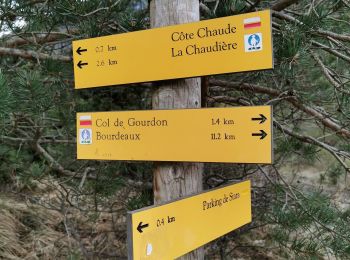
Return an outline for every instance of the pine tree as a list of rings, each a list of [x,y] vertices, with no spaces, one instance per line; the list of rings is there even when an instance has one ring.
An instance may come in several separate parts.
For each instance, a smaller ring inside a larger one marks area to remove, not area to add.
[[[349,195],[350,149],[350,26],[350,4],[349,0],[303,1],[287,0],[267,1],[224,0],[202,0],[200,4],[201,20],[244,13],[269,8],[273,9],[273,33],[275,69],[266,71],[238,73],[207,78],[208,86],[206,100],[207,106],[240,106],[269,104],[274,106],[274,147],[275,161],[272,166],[254,165],[205,164],[205,187],[210,188],[252,177],[256,183],[253,194],[253,223],[218,240],[208,247],[208,257],[221,255],[222,259],[229,259],[237,255],[241,248],[255,248],[250,252],[252,259],[258,252],[267,255],[271,251],[287,258],[312,259],[335,256],[340,259],[350,258],[350,209],[345,197]],[[148,1],[97,1],[37,0],[25,1],[1,0],[0,8],[0,189],[7,192],[12,191],[18,198],[40,207],[53,209],[65,217],[59,229],[72,240],[60,252],[62,257],[92,257],[125,256],[125,246],[116,246],[109,234],[114,232],[120,241],[118,225],[114,221],[123,217],[126,211],[152,204],[151,163],[76,161],[75,112],[150,109],[151,95],[155,88],[152,84],[117,86],[75,91],[71,54],[71,42],[75,40],[148,29],[150,25]],[[259,247],[243,237],[255,236],[255,230],[263,230],[272,244]],[[113,225],[102,232],[104,238],[91,231],[94,222],[106,223],[112,219]],[[47,200],[47,194],[35,194],[43,183],[56,194],[56,200]],[[317,175],[308,183],[302,179],[312,174]],[[22,219],[22,225],[32,229],[31,224]],[[88,237],[90,245],[82,243]],[[4,252],[0,245],[0,259]]]

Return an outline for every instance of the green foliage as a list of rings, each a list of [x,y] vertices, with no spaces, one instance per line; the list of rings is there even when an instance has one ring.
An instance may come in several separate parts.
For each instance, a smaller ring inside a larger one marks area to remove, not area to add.
[[[285,78],[289,79],[294,77],[298,74],[295,68],[301,58],[306,56],[306,52],[309,47],[309,39],[307,31],[300,30],[300,27],[296,25],[292,25],[285,22],[281,24],[281,29],[279,33],[274,35],[274,51],[277,58],[277,73]]]
[[[344,212],[339,211],[331,202],[329,198],[323,194],[319,192],[312,193],[307,195],[303,194],[298,195],[297,199],[290,198],[287,200],[284,192],[278,192],[279,198],[273,203],[271,214],[267,215],[268,222],[274,225],[271,234],[272,238],[282,247],[287,249],[294,254],[298,258],[304,259],[317,258],[326,253],[326,251],[331,250],[338,257],[342,259],[347,259],[350,255],[349,246],[350,236],[349,215],[348,211]],[[287,191],[288,195],[293,195]]]
[[[21,112],[26,114],[39,115],[44,112],[48,111],[51,107],[54,95],[54,90],[51,88],[47,88],[44,84],[42,75],[36,71],[20,70],[15,76],[13,84],[15,86],[13,89],[13,94],[16,98],[15,99],[15,106],[16,104],[15,112]]]
[[[12,173],[9,168],[9,162],[7,159],[7,155],[10,151],[10,149],[9,148],[2,145],[1,147],[0,145],[0,183],[10,183],[11,181],[11,173]]]
[[[116,168],[114,165],[105,165],[104,167],[100,167],[103,165],[101,165],[98,170],[97,180],[91,181],[89,186],[93,189],[94,193],[95,193],[103,198],[105,198],[114,195],[117,190],[121,187],[122,187],[123,182],[121,178],[117,176],[116,175],[115,171],[112,170]]]
[[[51,179],[53,183],[58,182],[59,192],[63,199],[61,211],[66,214],[63,203],[77,202],[68,206],[77,210],[81,207],[90,222],[98,222],[101,212],[105,213],[113,204],[123,205],[128,210],[134,210],[153,204],[153,195],[151,191],[131,183],[150,183],[152,178],[151,163],[137,163],[76,160],[76,112],[150,109],[153,89],[133,85],[82,90],[75,90],[72,64],[49,59],[45,60],[26,59],[8,55],[0,57],[0,135],[6,137],[0,139],[0,188],[6,185],[17,191],[34,190],[36,181]],[[342,1],[299,1],[294,11],[283,13],[299,20],[299,24],[288,19],[274,18],[273,38],[275,67],[273,71],[246,72],[220,76],[227,81],[260,85],[265,88],[283,92],[278,96],[272,96],[267,93],[228,88],[213,91],[217,86],[209,86],[208,101],[217,96],[240,100],[228,105],[257,105],[270,104],[274,106],[274,120],[291,129],[297,134],[310,136],[346,152],[350,150],[349,140],[338,136],[322,124],[320,120],[294,105],[290,101],[298,102],[323,114],[324,118],[348,128],[350,109],[350,96],[337,91],[323,75],[310,53],[311,49],[318,54],[334,77],[339,74],[346,80],[350,78],[348,62],[312,45],[313,40],[333,47],[338,51],[349,57],[349,43],[333,41],[314,32],[319,29],[348,34],[349,10]],[[151,25],[147,0],[96,1],[73,1],[65,0],[36,2],[23,0],[15,1],[1,1],[0,12],[0,30],[8,29],[21,38],[30,38],[38,32],[55,32],[61,36],[53,42],[36,42],[32,40],[16,47],[22,50],[29,50],[58,55],[71,56],[71,41],[74,40],[146,29]],[[347,260],[350,256],[350,209],[338,210],[328,197],[318,192],[310,193],[281,185],[276,185],[253,203],[256,216],[266,216],[263,220],[272,226],[271,236],[283,250],[287,250],[286,258],[305,259],[318,259],[330,253]],[[321,177],[323,183],[330,182],[336,185],[346,172],[333,158],[325,157],[319,146],[312,145],[275,128],[274,152],[276,168],[301,168],[326,161]],[[253,11],[254,7],[244,0],[225,0],[204,2],[213,13],[202,13],[202,19],[227,16]],[[231,179],[236,180],[246,175],[254,175],[255,166],[212,165],[207,180],[226,182]],[[66,176],[34,146],[38,143],[58,163],[66,170],[77,174],[73,176]],[[270,7],[276,1],[250,1],[260,10]],[[82,252],[73,250],[69,259],[81,259]],[[17,37],[0,37],[0,47],[7,47],[3,43]],[[36,222],[26,217],[23,222],[34,229]],[[89,166],[92,170],[88,174],[86,180],[82,182],[82,175]],[[122,201],[116,195],[121,191],[129,197]],[[262,189],[253,185],[254,194]],[[61,222],[60,230],[67,232]],[[348,90],[348,82],[341,86]],[[211,106],[224,106],[214,102]],[[329,16],[336,13],[336,19]],[[290,189],[297,195],[296,199]]]
[[[153,195],[150,191],[144,190],[146,191],[143,191],[135,197],[130,198],[126,203],[126,209],[130,211],[135,210],[142,208],[146,206],[152,205],[152,201]]]
[[[327,170],[325,174],[328,178],[330,182],[334,185],[336,185],[337,184],[340,177],[346,174],[345,171],[345,169],[338,164],[332,164]]]
[[[241,13],[245,8],[246,7],[245,2],[246,1],[238,0],[222,0],[224,1],[219,1],[219,4],[218,4],[216,13],[217,17],[223,17]],[[215,1],[213,1],[212,5],[215,4]]]
[[[0,71],[0,123],[4,118],[4,117],[11,113],[13,108],[14,98],[12,91],[12,90],[9,86],[4,74],[3,74],[1,70]]]
[[[279,140],[276,144],[276,152],[279,154],[286,154],[290,156],[293,155],[299,158],[297,159],[304,163],[309,164],[313,163],[317,158],[317,157],[319,150],[316,146],[302,142],[296,139],[292,138],[286,138]]]
[[[72,250],[72,251],[68,257],[67,259],[70,260],[78,260],[82,259],[82,256],[80,251],[76,250]]]

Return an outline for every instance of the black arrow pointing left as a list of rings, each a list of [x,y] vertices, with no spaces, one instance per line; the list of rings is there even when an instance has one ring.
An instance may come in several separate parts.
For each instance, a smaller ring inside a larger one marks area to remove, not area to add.
[[[81,61],[79,61],[77,65],[80,69],[84,68],[82,67],[88,65],[88,63],[85,63]]]
[[[260,130],[260,133],[252,133],[252,136],[260,136],[260,138],[261,140],[265,138],[267,135],[267,134],[264,130]]]
[[[76,51],[80,56],[82,52],[86,52],[87,50],[88,49],[83,49],[80,47],[78,47],[78,49]]]
[[[142,222],[140,222],[137,228],[138,232],[141,233],[143,232],[143,229],[148,227],[150,225],[148,224],[142,224]]]

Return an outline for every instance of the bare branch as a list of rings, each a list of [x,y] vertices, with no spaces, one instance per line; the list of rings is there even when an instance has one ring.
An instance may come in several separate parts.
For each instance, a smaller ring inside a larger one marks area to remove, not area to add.
[[[291,22],[293,22],[297,24],[302,25],[303,23],[297,19],[287,14],[280,12],[274,11],[273,9],[272,14],[273,16],[278,18],[281,19]]]
[[[71,177],[76,175],[76,173],[69,170],[67,170],[58,162],[38,143],[37,142],[34,146],[35,150],[41,155],[51,164],[52,168],[56,170],[60,173],[66,176],[70,176]]]
[[[66,33],[55,32],[51,32],[49,33],[31,33],[32,37],[22,36],[12,36],[9,40],[9,38],[10,37],[6,36],[3,43],[4,47],[11,48],[17,47],[20,46],[27,44],[36,44],[34,45],[52,42],[54,42],[61,39],[72,38],[73,36]]]
[[[350,166],[349,166],[342,160],[340,156],[341,156],[347,159],[350,159],[350,153],[338,150],[338,149],[326,143],[322,142],[317,139],[313,137],[299,134],[294,131],[289,129],[289,128],[283,126],[276,121],[274,119],[274,125],[280,130],[284,133],[285,133],[303,142],[305,142],[311,144],[316,145],[326,150],[331,153],[344,168],[348,174],[349,172],[350,174]]]
[[[69,56],[41,53],[29,50],[24,50],[13,48],[8,48],[0,47],[0,56],[4,56],[5,55],[10,56],[14,56],[32,60],[41,59],[45,60],[47,59],[65,62],[71,62],[73,58]]]
[[[350,35],[344,34],[344,35],[322,30],[317,30],[316,32],[317,34],[333,38],[341,41],[345,41],[350,42]]]
[[[213,102],[224,103],[235,103],[244,105],[248,106],[251,105],[250,103],[242,98],[239,97],[237,98],[226,96],[216,96],[214,97],[209,97],[209,103],[215,101]]]
[[[286,8],[293,4],[297,3],[299,1],[297,0],[281,0],[271,6],[271,9],[277,11],[281,11]]]
[[[112,5],[108,7],[106,7],[100,8],[86,14],[82,15],[79,16],[86,17],[92,15],[104,10],[109,10],[116,6],[116,5],[120,3],[120,0],[117,1]]]
[[[343,83],[338,81],[340,81],[339,79],[337,80],[331,75],[329,70],[323,63],[316,53],[314,51],[310,50],[311,55],[321,68],[321,69],[323,73],[327,79],[336,89],[337,90],[345,94],[350,95],[350,91],[348,91],[343,88],[342,87]]]
[[[1,135],[0,138],[0,140],[5,141],[7,141],[19,143],[31,143],[35,141],[34,139],[28,138],[22,138],[12,137]],[[68,140],[54,139],[50,139],[44,138],[37,141],[41,144],[45,143],[56,144],[54,143],[61,144],[76,144],[76,141],[74,140]]]
[[[312,45],[316,46],[342,59],[350,63],[350,57],[335,50],[330,47],[315,41],[311,41]]]
[[[212,12],[209,7],[207,7],[204,3],[200,3],[200,9],[208,15],[212,15]]]

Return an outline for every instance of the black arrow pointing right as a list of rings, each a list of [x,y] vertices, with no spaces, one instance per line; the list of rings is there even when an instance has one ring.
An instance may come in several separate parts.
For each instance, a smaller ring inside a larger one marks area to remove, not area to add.
[[[264,130],[260,130],[260,133],[252,133],[252,136],[260,136],[260,138],[261,140],[265,138],[267,135],[267,134]]]
[[[267,119],[263,114],[262,114],[259,115],[261,116],[257,118],[253,118],[250,120],[255,121],[260,121],[259,125],[260,124],[264,123]]]
[[[137,228],[137,229],[139,233],[143,233],[143,229],[148,227],[149,225],[150,224],[146,224],[142,225],[142,222],[140,222]]]
[[[88,65],[88,63],[85,63],[81,61],[79,61],[77,65],[80,69],[84,68],[82,67]]]
[[[78,47],[78,49],[76,51],[80,56],[82,52],[86,52],[87,50],[88,49],[83,49],[80,47]]]

